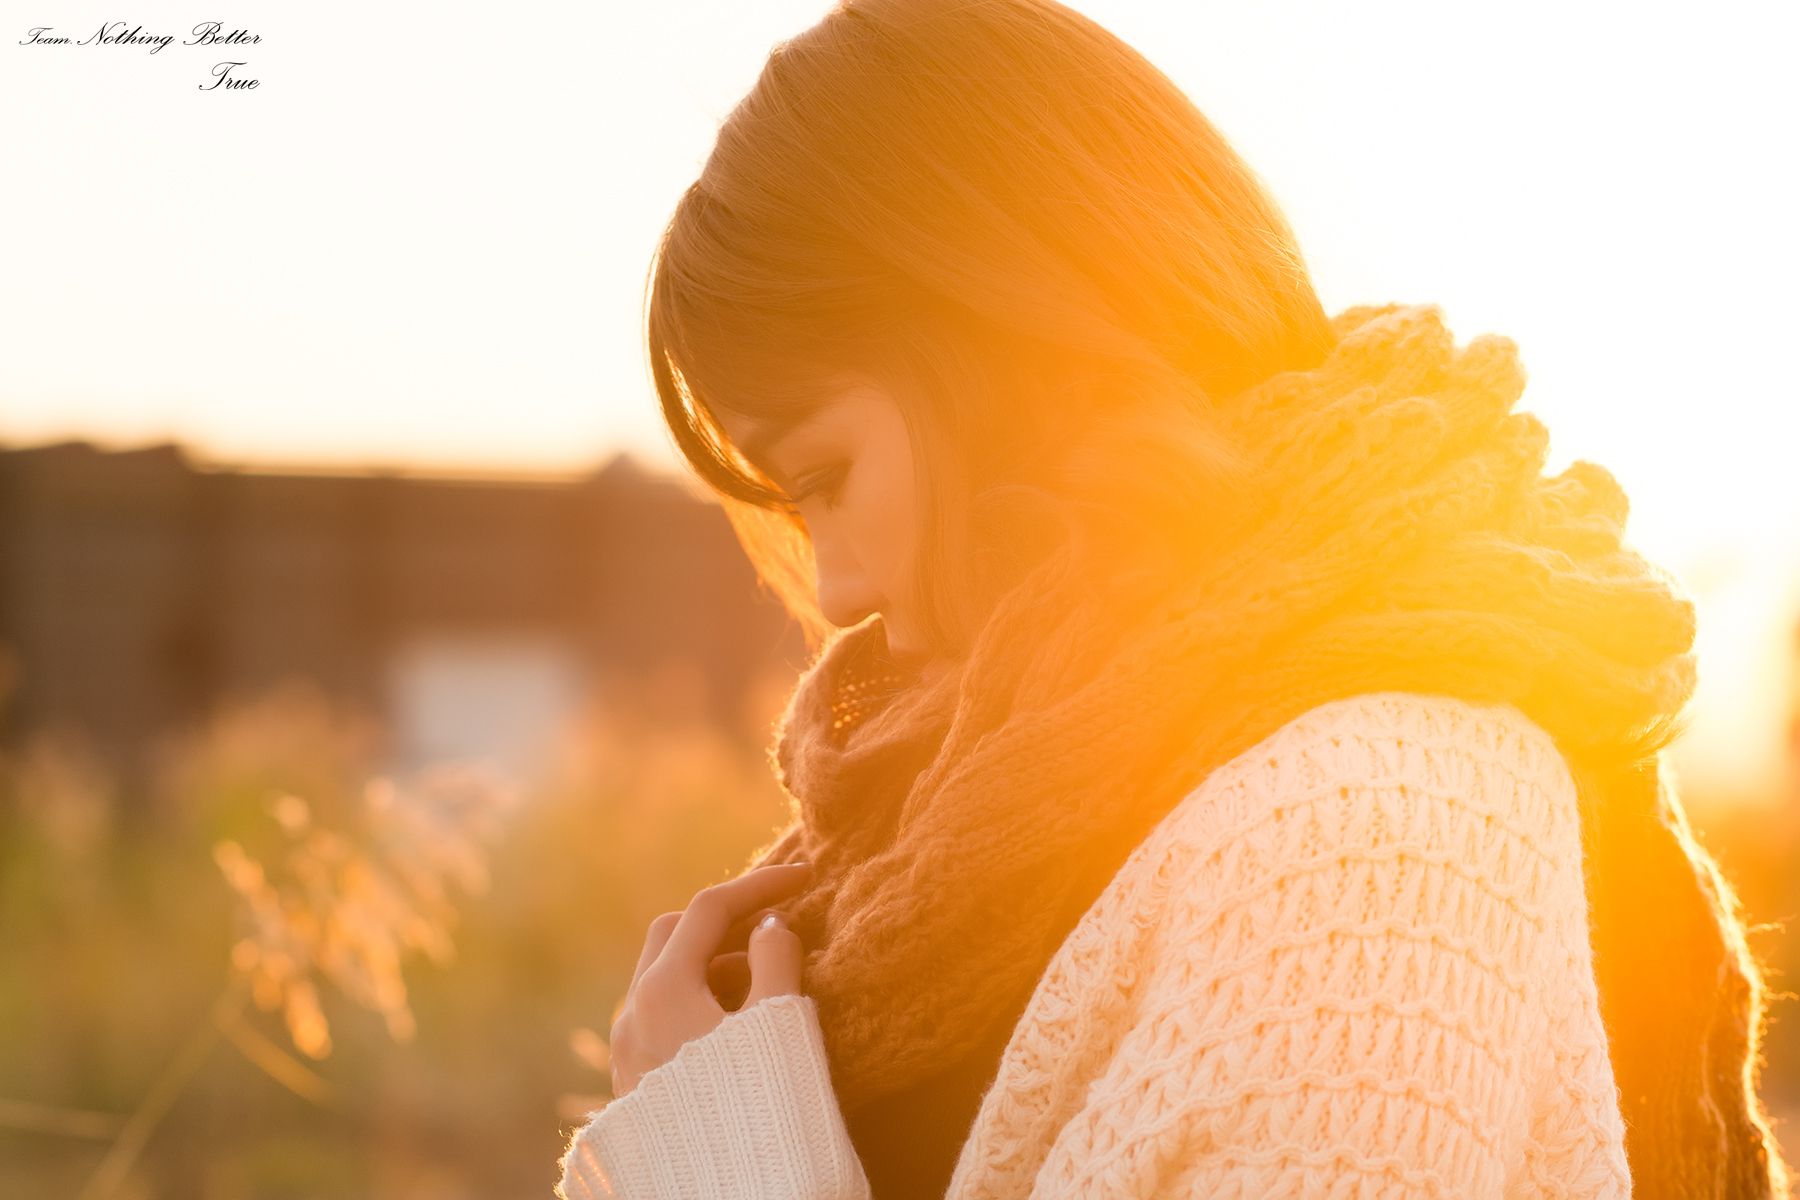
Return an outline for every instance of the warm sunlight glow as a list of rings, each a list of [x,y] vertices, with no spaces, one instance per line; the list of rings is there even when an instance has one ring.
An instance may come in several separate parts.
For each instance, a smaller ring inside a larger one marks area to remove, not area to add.
[[[0,108],[10,120],[0,290],[0,897],[0,1198],[656,1196],[702,1179],[707,1195],[1012,1197],[1349,1194],[1787,1195],[1800,1172],[1800,404],[1795,390],[1800,2],[1652,5],[1416,0],[676,0],[482,9],[411,1],[120,11],[71,0],[21,7],[0,49]]]
[[[0,440],[13,445],[72,435],[121,444],[171,436],[226,461],[576,471],[621,446],[673,463],[651,399],[640,339],[641,287],[653,236],[773,44],[824,13],[822,0],[634,6],[538,5],[505,32],[415,3],[370,8],[329,0],[300,12],[258,14],[260,90],[228,96],[196,93],[197,48],[8,47],[0,103],[21,114],[9,152],[25,187],[6,196],[13,237],[0,302]],[[1589,456],[1612,468],[1633,498],[1632,536],[1685,575],[1724,553],[1739,564],[1706,606],[1706,721],[1742,765],[1774,752],[1758,722],[1792,664],[1791,633],[1779,627],[1800,560],[1800,497],[1785,350],[1795,326],[1796,197],[1777,122],[1800,101],[1786,59],[1800,16],[1792,7],[1730,6],[1681,22],[1627,9],[1533,3],[1496,10],[1420,3],[1179,6],[1144,0],[1089,0],[1076,6],[1154,56],[1265,178],[1293,221],[1328,309],[1366,300],[1439,300],[1460,338],[1495,330],[1516,338],[1531,379],[1524,402],[1553,430],[1552,466]],[[75,30],[112,17],[80,6],[44,17]]]

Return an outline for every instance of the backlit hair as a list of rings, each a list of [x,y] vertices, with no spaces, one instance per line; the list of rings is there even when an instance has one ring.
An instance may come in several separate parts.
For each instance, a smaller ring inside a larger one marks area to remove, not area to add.
[[[1238,479],[1243,461],[1215,430],[1209,412],[1276,371],[1316,366],[1335,341],[1287,223],[1259,180],[1186,96],[1134,48],[1055,0],[843,0],[812,27],[776,45],[752,89],[730,113],[699,176],[684,192],[659,242],[647,281],[647,348],[660,404],[679,451],[720,500],[760,574],[814,639],[829,628],[818,612],[806,528],[772,479],[731,444],[713,414],[740,413],[781,424],[804,413],[848,373],[877,379],[898,398],[914,443],[925,515],[910,610],[938,646],[964,647],[995,596],[1052,540],[1069,538],[1113,557],[1113,570],[1150,569],[1153,547],[1132,542],[1132,531],[1201,528],[1218,489]]]

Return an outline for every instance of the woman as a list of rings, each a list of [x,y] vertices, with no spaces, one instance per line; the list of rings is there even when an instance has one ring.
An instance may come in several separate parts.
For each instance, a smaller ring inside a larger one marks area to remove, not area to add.
[[[1252,174],[1176,87],[1128,46],[1053,0],[843,0],[815,26],[778,46],[671,218],[655,262],[646,328],[657,390],[678,446],[719,495],[762,575],[823,642],[777,727],[771,762],[795,801],[793,821],[745,872],[654,922],[612,1032],[614,1099],[574,1135],[562,1160],[564,1197],[952,1197],[1389,1195],[1779,1196],[1787,1179],[1753,1087],[1764,988],[1728,886],[1691,836],[1662,761],[1694,684],[1694,607],[1621,539],[1628,505],[1609,473],[1586,461],[1544,478],[1545,426],[1513,408],[1525,381],[1512,342],[1490,334],[1458,348],[1435,305],[1366,305],[1324,314],[1285,221]]]

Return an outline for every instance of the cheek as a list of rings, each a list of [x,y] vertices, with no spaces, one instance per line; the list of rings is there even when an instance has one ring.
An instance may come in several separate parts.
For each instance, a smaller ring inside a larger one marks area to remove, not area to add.
[[[865,568],[880,578],[882,590],[890,598],[897,596],[911,567],[917,524],[915,485],[910,464],[902,455],[888,455],[870,473],[871,488],[865,499],[867,510],[864,526],[867,546]]]

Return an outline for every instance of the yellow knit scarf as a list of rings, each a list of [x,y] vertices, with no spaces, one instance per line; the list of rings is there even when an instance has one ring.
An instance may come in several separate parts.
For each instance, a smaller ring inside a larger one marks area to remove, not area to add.
[[[1695,610],[1663,573],[1621,542],[1628,502],[1609,472],[1585,460],[1543,477],[1549,434],[1535,415],[1511,411],[1525,384],[1513,341],[1487,334],[1458,349],[1436,305],[1353,306],[1333,319],[1341,341],[1318,368],[1279,374],[1233,399],[1221,414],[1259,466],[1257,494],[1207,534],[1205,562],[1172,561],[1168,586],[1131,603],[1095,584],[1072,553],[1053,556],[1006,596],[955,673],[929,689],[893,679],[880,615],[831,636],[793,692],[769,756],[795,802],[794,820],[756,863],[809,859],[816,865],[811,887],[785,905],[806,944],[805,989],[818,1003],[838,1095],[847,1112],[911,1084],[986,1043],[1018,1014],[1057,945],[1152,826],[1213,770],[1315,704],[1371,690],[1405,690],[1513,703],[1555,737],[1581,784],[1597,974],[1639,1196],[1775,1196],[1782,1167],[1746,1070],[1760,1037],[1761,982],[1729,890],[1692,838],[1662,762],[1695,682]]]

